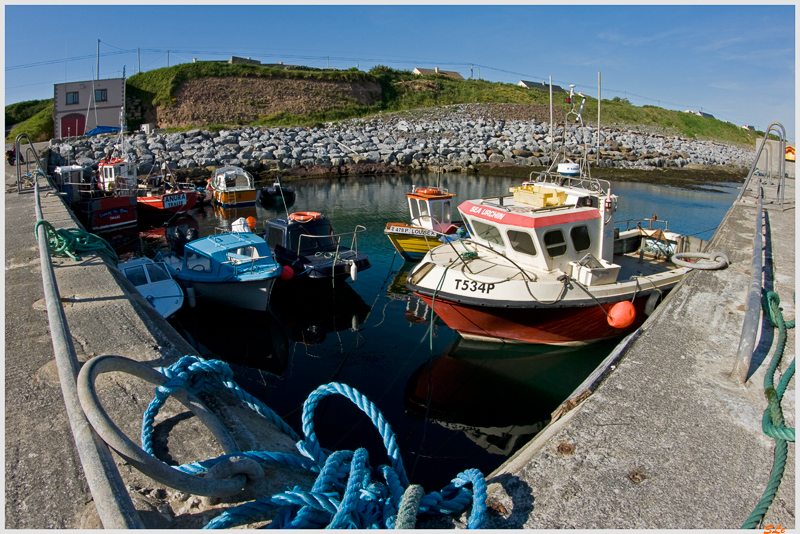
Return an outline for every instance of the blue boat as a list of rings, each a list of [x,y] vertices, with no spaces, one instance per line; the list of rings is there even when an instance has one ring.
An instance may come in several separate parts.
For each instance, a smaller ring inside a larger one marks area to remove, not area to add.
[[[158,259],[164,262],[172,275],[188,293],[191,302],[192,295],[199,300],[235,307],[262,311],[267,309],[272,288],[276,279],[281,274],[281,266],[276,262],[268,245],[262,238],[252,232],[234,232],[210,236],[191,241],[185,244],[182,258],[174,252],[160,254]]]

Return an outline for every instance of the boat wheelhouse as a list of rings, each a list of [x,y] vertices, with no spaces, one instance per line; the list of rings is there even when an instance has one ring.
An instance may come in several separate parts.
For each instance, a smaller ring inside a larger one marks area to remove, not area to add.
[[[212,202],[224,208],[242,207],[255,205],[257,193],[252,175],[240,167],[232,166],[225,166],[216,170],[214,174],[208,181],[208,193],[210,193]]]
[[[130,195],[135,191],[135,177],[133,189],[129,187],[128,174],[123,176],[121,166],[113,167],[99,166],[97,173],[90,179],[86,178],[84,168],[78,165],[56,167],[52,175],[58,190],[64,194],[66,200],[75,211],[84,227],[90,232],[101,232],[137,224],[136,198]],[[107,180],[103,183],[103,175]]]
[[[614,226],[618,199],[611,191],[610,183],[574,173],[576,164],[560,163],[557,172],[543,172],[535,179],[510,189],[511,194],[465,201],[458,207],[470,232],[471,239],[442,245],[430,251],[408,277],[406,286],[424,299],[447,324],[468,339],[560,345],[578,345],[620,336],[639,326],[661,300],[690,270],[667,261],[672,253],[691,249],[692,240],[664,229],[628,228],[622,232]]]
[[[461,224],[452,222],[452,202],[456,194],[442,188],[413,188],[407,195],[408,204],[411,217],[410,223],[387,222],[384,232],[398,253],[407,261],[419,261],[432,248],[439,245],[462,228]]]
[[[358,273],[370,267],[368,256],[364,253],[358,251],[358,235],[366,230],[363,226],[357,225],[354,231],[336,235],[329,219],[319,212],[295,212],[284,218],[275,219],[268,222],[265,232],[265,239],[274,252],[276,260],[291,269],[291,275],[313,279],[350,278],[355,281]]]

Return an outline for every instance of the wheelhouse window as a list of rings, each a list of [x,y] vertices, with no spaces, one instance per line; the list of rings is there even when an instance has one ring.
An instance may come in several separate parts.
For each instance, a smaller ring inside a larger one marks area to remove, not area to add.
[[[151,283],[153,283],[167,280],[171,279],[163,264],[157,263],[147,264],[147,270]]]
[[[443,223],[442,214],[442,202],[431,202],[431,215],[435,223]]]
[[[267,238],[267,242],[270,248],[274,250],[275,246],[283,245],[284,229],[276,227],[270,227],[268,233]]]
[[[580,252],[589,249],[591,246],[591,241],[588,226],[584,225],[573,227],[570,231],[570,235],[575,252]]]
[[[211,272],[211,262],[209,258],[193,251],[188,251],[185,258],[186,264],[186,268],[189,270],[199,272]]]
[[[147,280],[145,275],[143,266],[136,266],[125,270],[125,276],[131,281],[134,286],[138,286],[142,285],[147,284]]]
[[[509,230],[507,236],[512,247],[515,251],[533,256],[537,256],[537,251],[532,237],[528,232]]]
[[[451,224],[451,204],[450,200],[447,200],[442,203],[442,210],[443,210],[441,223],[446,224]]]
[[[67,105],[74,104],[78,104],[79,102],[79,93],[77,92],[69,92],[67,93],[66,94],[66,103]]]
[[[417,199],[409,199],[409,203],[411,208],[412,215],[412,219],[418,219],[420,214],[419,211],[418,203]]]
[[[107,95],[107,89],[96,89],[95,92],[95,101],[98,102],[103,102],[108,100]]]
[[[504,245],[500,231],[497,227],[475,219],[474,218],[472,224],[474,231],[474,235],[492,243],[503,246]]]
[[[545,233],[543,237],[545,248],[549,257],[553,258],[564,255],[567,251],[567,247],[564,235],[561,229],[551,230]]]

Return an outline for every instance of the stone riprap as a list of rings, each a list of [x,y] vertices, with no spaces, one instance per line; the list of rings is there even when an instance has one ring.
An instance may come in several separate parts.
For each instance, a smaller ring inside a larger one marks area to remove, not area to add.
[[[216,132],[198,129],[177,133],[132,134],[125,138],[124,155],[138,162],[138,173],[148,173],[165,161],[171,169],[189,169],[236,165],[251,171],[269,171],[317,166],[337,167],[364,163],[403,167],[413,171],[435,167],[447,171],[464,171],[479,163],[509,163],[518,165],[547,166],[552,162],[550,127],[547,122],[491,119],[468,113],[471,109],[448,105],[436,118],[413,118],[399,114],[370,119],[354,119],[317,128],[266,128],[246,127]],[[652,169],[668,167],[679,168],[692,164],[750,167],[754,156],[754,150],[708,141],[702,141],[620,128],[602,128],[600,132],[600,166],[607,167]],[[111,150],[120,155],[118,136],[51,140],[51,167],[73,163],[89,167],[94,166]],[[592,126],[562,125],[554,128],[552,142],[555,152],[565,146],[568,155],[577,159],[587,151],[591,160],[596,158],[598,129]]]

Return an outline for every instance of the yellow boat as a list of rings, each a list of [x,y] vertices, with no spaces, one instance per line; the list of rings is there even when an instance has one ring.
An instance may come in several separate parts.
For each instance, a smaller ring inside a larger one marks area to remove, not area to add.
[[[225,166],[216,170],[214,176],[208,180],[208,190],[211,194],[211,199],[213,203],[225,208],[242,207],[255,205],[257,193],[252,175],[248,172],[239,167],[233,166]]]
[[[454,223],[451,219],[452,200],[456,195],[441,188],[414,188],[407,195],[411,217],[411,223],[387,222],[384,232],[394,247],[405,261],[419,261],[431,249],[441,244],[447,235],[454,235],[461,228],[460,224]]]

